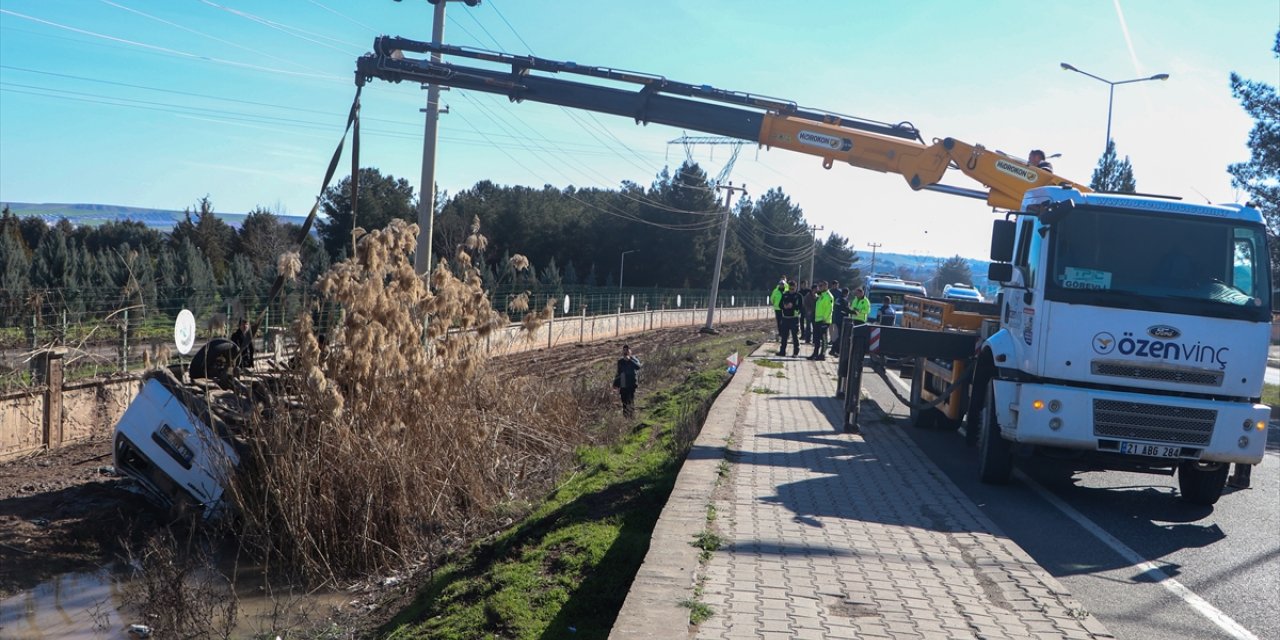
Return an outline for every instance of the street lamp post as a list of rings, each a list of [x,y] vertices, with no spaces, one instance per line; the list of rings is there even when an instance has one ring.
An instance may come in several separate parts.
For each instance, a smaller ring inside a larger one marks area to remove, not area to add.
[[[620,293],[623,287],[623,277],[625,270],[625,256],[630,253],[637,252],[639,250],[628,250],[621,253],[620,265],[619,284]]]
[[[1161,80],[1167,80],[1170,74],[1164,73],[1157,74],[1149,77],[1137,78],[1120,81],[1111,81],[1106,79],[1079,69],[1067,63],[1064,62],[1059,65],[1064,70],[1073,71],[1105,83],[1109,85],[1109,97],[1106,136],[1106,143],[1104,147],[1104,154],[1111,144],[1111,138],[1110,134],[1111,128],[1112,110],[1114,99],[1114,88],[1119,85],[1146,81]]]
[[[621,309],[623,305],[623,278],[625,271],[625,256],[630,253],[637,252],[639,250],[628,250],[621,253],[620,263],[619,284],[619,308]]]

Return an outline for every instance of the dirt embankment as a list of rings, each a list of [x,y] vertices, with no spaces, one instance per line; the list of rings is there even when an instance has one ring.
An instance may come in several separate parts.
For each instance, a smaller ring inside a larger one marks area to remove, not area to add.
[[[110,441],[104,439],[82,443],[0,465],[0,598],[26,590],[63,573],[94,570],[116,559],[123,549],[122,541],[140,539],[145,534],[167,524],[166,516],[130,488],[130,482],[113,475]],[[594,382],[607,387],[612,377],[612,363],[620,354],[622,344],[629,344],[640,358],[659,349],[678,348],[695,344],[700,336],[694,328],[682,327],[613,339],[528,352],[499,358],[493,364],[501,373],[513,376],[536,375],[569,381],[589,374],[594,366],[601,374]],[[762,329],[772,322],[759,323]]]

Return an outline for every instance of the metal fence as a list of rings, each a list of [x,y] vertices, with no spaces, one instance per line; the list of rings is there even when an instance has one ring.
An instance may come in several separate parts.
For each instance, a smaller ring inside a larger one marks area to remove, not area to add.
[[[182,305],[121,306],[117,300],[101,300],[83,294],[75,304],[57,304],[58,296],[47,296],[32,310],[0,314],[0,390],[27,387],[36,383],[30,367],[33,355],[45,349],[66,349],[65,374],[69,382],[142,369],[147,362],[164,364],[172,360],[173,325]],[[494,307],[518,323],[526,313],[540,310],[551,304],[558,318],[606,316],[664,310],[681,311],[701,308],[703,321],[709,295],[705,290],[563,286],[534,288],[507,286],[489,292]],[[336,306],[313,311],[295,290],[266,310],[264,327],[257,335],[259,353],[274,349],[276,338],[303,312],[312,313],[316,325],[328,324],[339,310]],[[197,318],[197,343],[229,335],[235,328],[236,320],[246,315],[244,305],[237,300],[207,302],[194,310]],[[718,297],[717,308],[740,309],[767,304],[767,293],[756,291],[724,291]],[[579,322],[583,333],[606,332],[603,322]],[[528,292],[528,310],[510,308],[514,298]],[[671,319],[664,315],[656,321],[662,324]],[[558,330],[570,332],[562,322]]]

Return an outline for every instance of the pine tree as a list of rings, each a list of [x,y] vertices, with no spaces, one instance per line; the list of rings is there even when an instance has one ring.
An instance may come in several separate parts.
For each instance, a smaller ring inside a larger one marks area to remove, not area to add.
[[[1280,96],[1275,85],[1269,85],[1262,82],[1244,80],[1235,72],[1230,77],[1233,95],[1240,100],[1244,109],[1256,121],[1249,135],[1248,145],[1251,153],[1249,161],[1232,164],[1228,168],[1234,186],[1247,192],[1266,220],[1270,239],[1272,278],[1273,287],[1280,283]],[[1280,31],[1273,47],[1273,54],[1280,59]]]
[[[4,313],[6,317],[12,317],[18,314],[23,308],[29,288],[29,280],[28,276],[31,262],[16,219],[11,219],[9,210],[6,206],[0,225],[0,313]]]
[[[1102,192],[1125,193],[1136,193],[1136,185],[1131,164],[1127,155],[1123,160],[1118,160],[1114,141],[1108,141],[1106,151],[1100,159],[1091,177],[1090,188]]]
[[[972,272],[967,259],[958,254],[939,263],[930,282],[930,290],[935,295],[940,295],[945,286],[951,284],[972,284]]]

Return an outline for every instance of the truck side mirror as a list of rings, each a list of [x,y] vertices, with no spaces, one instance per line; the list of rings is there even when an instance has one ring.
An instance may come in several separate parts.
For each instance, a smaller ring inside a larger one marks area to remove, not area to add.
[[[1015,243],[1016,223],[1011,220],[995,220],[993,224],[990,251],[990,260],[999,263],[1007,263],[1012,261]]]
[[[1013,279],[1013,265],[1006,262],[993,262],[988,265],[988,280],[994,282],[1007,283]]]

